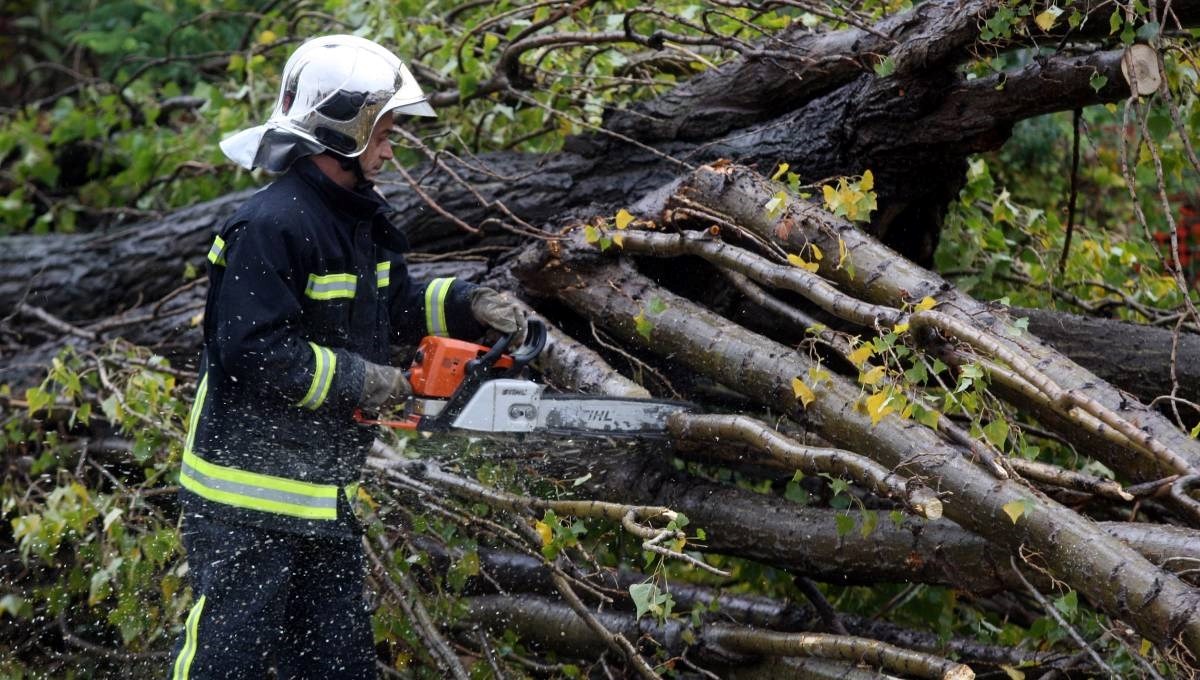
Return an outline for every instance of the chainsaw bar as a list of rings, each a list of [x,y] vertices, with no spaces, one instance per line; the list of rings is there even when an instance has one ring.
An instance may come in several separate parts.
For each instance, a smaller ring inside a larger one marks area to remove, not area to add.
[[[494,433],[545,433],[567,435],[611,437],[650,437],[667,435],[667,418],[674,413],[691,411],[694,407],[689,403],[667,400],[611,398],[583,395],[545,394],[545,386],[527,380],[499,379],[483,382],[452,423],[452,428]]]

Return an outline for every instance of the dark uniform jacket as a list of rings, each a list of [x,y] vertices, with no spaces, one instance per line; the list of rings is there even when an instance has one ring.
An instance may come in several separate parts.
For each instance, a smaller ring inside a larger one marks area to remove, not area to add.
[[[364,384],[364,360],[388,364],[390,343],[417,339],[425,334],[476,337],[484,330],[470,314],[468,296],[474,285],[448,277],[420,285],[410,278],[402,254],[407,248],[406,238],[387,220],[388,204],[371,188],[353,192],[338,186],[305,157],[283,176],[253,196],[221,228],[208,255],[210,284],[204,319],[204,347],[197,396],[191,413],[180,478],[185,512],[224,521],[308,534],[349,535],[358,527],[347,504],[374,436],[371,428],[356,424],[352,418]]]

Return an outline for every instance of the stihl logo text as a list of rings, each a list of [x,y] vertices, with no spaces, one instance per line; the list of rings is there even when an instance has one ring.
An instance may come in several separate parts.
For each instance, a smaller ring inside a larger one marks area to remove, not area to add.
[[[612,418],[609,410],[585,410],[585,420],[589,422],[612,422]]]

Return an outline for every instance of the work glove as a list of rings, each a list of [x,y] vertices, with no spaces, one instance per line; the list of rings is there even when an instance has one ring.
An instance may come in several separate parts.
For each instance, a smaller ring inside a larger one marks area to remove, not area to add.
[[[495,290],[485,287],[480,287],[473,290],[470,294],[470,306],[472,314],[477,321],[504,334],[515,333],[510,347],[518,347],[523,340],[526,330],[526,325],[524,312],[517,304],[505,299]]]
[[[364,360],[365,368],[365,373],[362,391],[359,403],[360,408],[371,410],[379,410],[402,403],[413,394],[411,386],[402,369],[393,366],[377,364]]]

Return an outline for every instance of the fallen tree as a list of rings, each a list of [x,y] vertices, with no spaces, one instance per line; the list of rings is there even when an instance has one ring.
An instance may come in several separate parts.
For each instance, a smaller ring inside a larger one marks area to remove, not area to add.
[[[387,440],[364,492],[377,600],[388,649],[447,677],[466,677],[471,663],[572,674],[556,657],[651,678],[665,669],[740,676],[969,677],[972,669],[1023,666],[1028,673],[1112,673],[1113,656],[1156,674],[1153,664],[1182,672],[1200,656],[1200,590],[1196,586],[1200,445],[1177,422],[1196,398],[1192,360],[1200,350],[1188,329],[1200,322],[1184,303],[1174,329],[1139,329],[1141,360],[1111,360],[1113,322],[1007,309],[979,301],[924,266],[931,262],[949,206],[964,188],[971,154],[1000,148],[1018,121],[1050,112],[1165,95],[1159,36],[1134,45],[1108,39],[1108,13],[981,38],[1004,8],[993,2],[935,2],[871,23],[852,14],[834,31],[809,31],[801,21],[752,43],[712,30],[689,59],[715,44],[735,55],[718,67],[638,105],[608,111],[598,124],[553,113],[587,131],[548,154],[435,150],[420,134],[401,132],[413,154],[425,161],[396,172],[383,187],[418,252],[412,268],[421,278],[449,272],[509,290],[550,323],[553,342],[537,367],[543,380],[572,391],[691,399],[702,411],[672,423],[670,447],[623,453],[615,443],[521,442],[507,447],[458,441]],[[170,535],[172,452],[179,450],[205,291],[199,272],[213,230],[246,195],[235,194],[118,231],[0,238],[1,379],[19,388],[1,396],[5,409],[38,415],[5,445],[13,479],[29,480],[8,553],[47,564],[25,572],[16,558],[4,564],[26,601],[60,577],[48,565],[65,550],[65,526],[94,540],[124,540],[107,534],[122,512]],[[938,638],[885,620],[923,589],[935,588],[995,629],[1054,625],[1052,653],[1008,644],[1000,631],[988,641]],[[436,79],[435,102],[462,104],[485,96],[507,105],[546,106],[528,94],[539,67],[520,58],[527,35],[503,44],[493,77],[468,94]],[[121,644],[147,644],[129,653],[161,654],[164,640],[118,637],[83,611],[64,612],[55,642],[118,663]],[[63,476],[104,491],[92,509],[60,521],[62,499],[91,508],[79,492],[48,492],[37,477],[56,465]],[[685,582],[762,573],[768,601],[747,602]],[[586,37],[658,53],[681,43],[673,33],[620,31]],[[879,206],[861,226],[835,213],[840,189],[849,186]],[[860,585],[888,593],[872,603],[882,621],[837,610],[841,599],[855,600]],[[180,569],[173,552],[154,563],[182,612]],[[1004,67],[966,77],[966,63],[984,51],[1010,56]],[[1072,603],[1103,614],[1100,634],[1062,616]],[[1191,26],[1196,3],[1177,3],[1157,26]],[[1063,48],[1033,56],[1021,52],[1045,36]],[[645,561],[647,568],[623,577],[608,567]],[[519,558],[521,576],[506,580],[498,572]],[[542,22],[568,21],[570,10],[557,6]],[[541,40],[586,40],[568,32]]]

